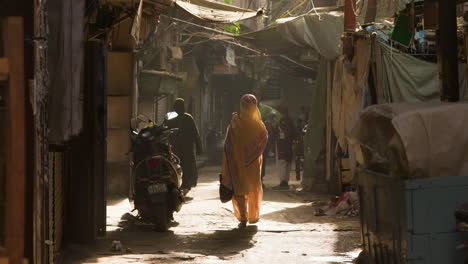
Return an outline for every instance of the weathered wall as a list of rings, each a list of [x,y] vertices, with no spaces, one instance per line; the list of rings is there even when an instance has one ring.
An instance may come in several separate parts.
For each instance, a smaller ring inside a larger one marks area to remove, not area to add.
[[[128,194],[129,173],[129,162],[127,154],[130,148],[130,142],[129,133],[132,108],[132,96],[134,59],[132,52],[109,52],[107,61],[108,73],[108,96],[107,100],[108,116],[107,124],[108,128],[107,151],[107,173],[108,195],[112,196],[117,195],[124,195]]]

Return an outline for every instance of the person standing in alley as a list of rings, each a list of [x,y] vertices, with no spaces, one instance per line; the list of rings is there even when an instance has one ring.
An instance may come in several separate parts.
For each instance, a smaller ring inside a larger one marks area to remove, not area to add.
[[[296,131],[295,126],[289,115],[287,106],[283,105],[279,107],[281,118],[278,126],[275,130],[274,136],[274,140],[276,148],[277,162],[277,170],[280,181],[280,184],[273,189],[289,189],[289,180],[293,155],[293,144],[295,140],[296,135]]]
[[[185,112],[185,103],[183,98],[179,98],[175,100],[174,106],[174,110],[178,115],[177,117],[168,121],[167,124],[169,128],[177,128],[179,129],[173,141],[173,149],[175,154],[180,158],[183,175],[182,184],[181,188],[184,194],[187,194],[189,190],[197,185],[198,175],[196,164],[196,154],[200,154],[202,150],[202,146],[199,133],[193,117],[189,114]]]
[[[251,94],[247,94],[241,97],[239,113],[234,113],[228,129],[225,141],[222,169],[222,176],[221,181],[223,185],[233,190],[233,195],[232,200],[235,216],[240,222],[239,227],[245,227],[248,222],[252,224],[259,220],[260,212],[260,206],[263,194],[261,179],[262,155],[265,149],[268,138],[268,133],[264,124],[261,119],[261,115],[257,106],[257,100],[255,96]]]

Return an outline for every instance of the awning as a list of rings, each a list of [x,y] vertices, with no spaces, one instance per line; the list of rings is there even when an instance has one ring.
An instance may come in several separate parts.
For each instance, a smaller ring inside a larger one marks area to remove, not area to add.
[[[237,36],[239,40],[252,44],[257,48],[269,54],[286,54],[295,48],[312,49],[316,50],[319,54],[327,59],[331,60],[342,54],[341,36],[343,32],[343,12],[326,12],[328,13],[310,14],[297,17],[279,20],[274,24],[262,30]]]
[[[147,70],[143,70],[140,74],[139,90],[142,94],[154,96],[160,94],[176,94],[180,85],[183,80],[183,78],[173,73],[165,71]]]
[[[181,81],[184,80],[179,75],[169,72],[165,71],[149,70],[142,70],[141,73],[156,76],[165,77],[170,78]]]
[[[245,9],[230,5],[212,1],[206,0],[195,0],[185,1],[179,0],[175,2],[175,4],[190,14],[198,18],[209,22],[224,23],[232,23],[243,20],[255,17],[263,14],[263,11],[256,11],[248,9]]]

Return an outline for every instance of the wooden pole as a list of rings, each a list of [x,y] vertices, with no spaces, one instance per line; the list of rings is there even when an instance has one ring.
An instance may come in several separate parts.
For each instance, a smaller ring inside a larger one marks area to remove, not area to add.
[[[344,31],[353,32],[355,32],[356,24],[356,18],[355,14],[356,4],[356,0],[345,0],[344,22]]]
[[[23,19],[20,17],[8,17],[3,22],[3,38],[5,45],[5,54],[8,59],[10,70],[6,104],[7,108],[7,127],[6,172],[6,197],[5,242],[10,264],[18,264],[23,263],[25,242],[24,244],[25,232],[25,201],[26,171],[25,116],[25,85],[24,62],[24,44]]]
[[[377,8],[377,0],[368,0],[367,5],[367,9],[364,23],[369,23],[374,22],[376,18]]]
[[[440,87],[441,101],[455,102],[459,101],[458,55],[458,51],[457,50],[458,46],[456,12],[456,1],[439,0],[438,13],[439,11],[439,28],[438,32],[439,42],[439,51],[438,55],[440,75]]]

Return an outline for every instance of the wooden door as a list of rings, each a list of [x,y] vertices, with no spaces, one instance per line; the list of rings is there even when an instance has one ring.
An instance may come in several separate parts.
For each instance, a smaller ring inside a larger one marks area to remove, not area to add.
[[[5,169],[4,180],[4,208],[3,212],[4,218],[4,225],[0,227],[3,231],[4,243],[0,247],[0,263],[17,264],[23,263],[24,259],[25,237],[25,212],[26,160],[25,127],[25,85],[24,62],[24,34],[23,19],[20,17],[9,17],[2,21],[2,29],[3,53],[5,57],[1,59],[0,76],[0,81],[4,82],[5,91],[3,107],[5,140],[4,149],[4,165]]]

